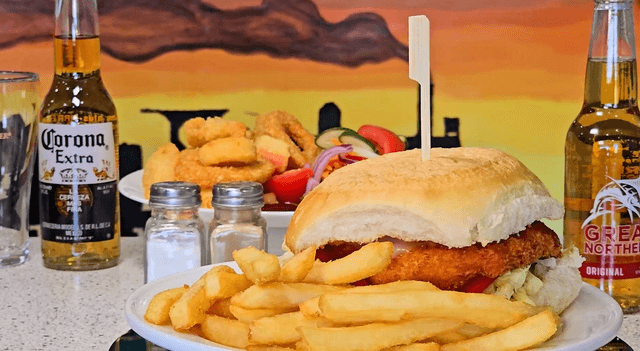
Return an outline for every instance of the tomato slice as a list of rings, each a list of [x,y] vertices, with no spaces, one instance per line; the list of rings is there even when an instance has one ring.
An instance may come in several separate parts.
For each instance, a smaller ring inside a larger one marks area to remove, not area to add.
[[[368,278],[351,283],[353,284],[350,285],[357,286],[366,286],[371,285],[368,279]]]
[[[396,134],[389,130],[384,128],[372,125],[363,125],[358,129],[357,133],[373,143],[376,147],[379,154],[383,154],[405,150],[405,144]]]
[[[321,248],[318,248],[316,252],[316,260],[318,260],[322,262],[329,262],[331,259],[331,257],[329,253],[325,250]]]
[[[300,169],[290,170],[278,175],[276,175],[264,183],[265,192],[273,192],[278,200],[279,202],[299,203],[301,198],[305,193],[307,181],[313,176],[313,170],[309,168],[302,168]]]
[[[470,293],[481,293],[494,282],[498,278],[494,278],[483,276],[478,276],[473,278],[464,285],[459,291]]]
[[[343,157],[350,160],[355,161],[361,161],[367,159],[367,157],[359,156],[361,155],[349,154],[345,154],[341,156]]]

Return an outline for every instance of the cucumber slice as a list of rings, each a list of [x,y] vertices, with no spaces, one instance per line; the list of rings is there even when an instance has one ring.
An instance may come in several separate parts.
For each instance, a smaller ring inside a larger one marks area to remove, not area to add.
[[[376,152],[375,146],[369,141],[363,137],[353,130],[343,132],[338,139],[343,143],[352,145],[355,152],[361,156],[369,158],[379,156]]]
[[[326,130],[320,133],[315,139],[315,144],[319,147],[323,149],[327,149],[336,146],[332,141],[334,139],[339,139],[339,136],[346,132],[350,132],[357,133],[349,128],[338,127],[334,127]]]

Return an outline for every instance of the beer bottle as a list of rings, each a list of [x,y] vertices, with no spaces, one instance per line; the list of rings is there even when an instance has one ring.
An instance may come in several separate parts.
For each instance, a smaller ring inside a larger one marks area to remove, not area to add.
[[[595,0],[595,5],[584,89],[584,101],[581,111],[568,130],[565,147],[565,196],[564,247],[575,245],[586,260],[580,269],[583,280],[601,289],[616,299],[626,313],[638,312],[640,301],[640,113],[637,104],[637,77],[632,0]]]
[[[43,262],[46,267],[62,270],[93,270],[117,265],[120,253],[119,212],[117,185],[118,175],[118,132],[116,108],[102,82],[100,71],[100,46],[98,32],[98,17],[96,0],[56,0],[54,47],[55,73],[52,85],[43,102],[40,115],[39,138],[39,191]]]

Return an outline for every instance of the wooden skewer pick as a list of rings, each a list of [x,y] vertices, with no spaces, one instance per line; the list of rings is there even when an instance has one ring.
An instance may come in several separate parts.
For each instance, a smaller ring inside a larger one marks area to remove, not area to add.
[[[431,136],[430,95],[430,23],[426,16],[422,15],[420,16],[409,16],[409,77],[419,83],[421,87],[420,92],[420,109],[422,161],[430,160]]]

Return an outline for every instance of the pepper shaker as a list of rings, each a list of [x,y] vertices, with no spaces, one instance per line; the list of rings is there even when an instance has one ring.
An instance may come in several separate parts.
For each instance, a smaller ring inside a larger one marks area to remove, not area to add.
[[[198,213],[201,203],[199,186],[191,183],[177,181],[156,183],[151,186],[149,205],[151,209],[151,218],[147,221],[145,229],[145,283],[167,275],[198,267],[207,264],[207,248],[206,233],[203,222]]]
[[[214,216],[209,225],[210,255],[212,263],[219,263],[233,260],[232,251],[251,246],[261,250],[267,247],[266,221],[261,214],[261,209],[264,204],[262,184],[255,182],[231,182],[216,184],[212,190],[212,206],[214,210]]]

